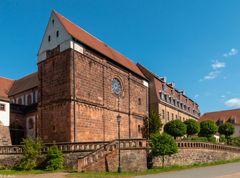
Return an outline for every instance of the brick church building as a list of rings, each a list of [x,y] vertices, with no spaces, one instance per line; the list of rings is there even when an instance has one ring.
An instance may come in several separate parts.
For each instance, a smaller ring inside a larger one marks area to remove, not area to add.
[[[193,101],[166,81],[149,71],[140,64],[136,64],[132,61],[73,23],[55,11],[53,11],[48,22],[38,53],[38,57],[37,61],[38,71],[34,73],[17,80],[13,80],[0,77],[0,145],[19,144],[24,137],[41,137],[44,142],[73,142],[96,141],[109,141],[117,138],[118,128],[117,118],[121,118],[120,127],[121,138],[142,138],[143,134],[144,120],[148,115],[150,109],[157,111],[163,124],[174,119],[185,120],[191,118],[198,119],[200,115],[198,104]]]
[[[38,72],[15,81],[8,79],[0,78],[0,80],[7,83],[5,88],[0,88],[4,94],[1,94],[4,102],[2,106],[8,108],[9,118],[1,117],[1,121],[7,120],[5,126],[10,128],[13,144],[18,144],[21,137],[41,137],[44,142],[69,142],[92,141],[109,141],[117,138],[117,116],[121,117],[120,129],[121,133],[121,138],[142,138],[143,119],[148,115],[148,83],[146,78],[135,63],[70,21],[58,13],[53,11],[50,18],[38,52]],[[10,136],[4,136],[6,141]]]

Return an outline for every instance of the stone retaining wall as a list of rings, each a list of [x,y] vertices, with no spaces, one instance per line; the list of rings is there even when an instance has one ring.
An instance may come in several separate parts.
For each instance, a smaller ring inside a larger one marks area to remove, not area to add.
[[[178,165],[190,165],[198,163],[207,163],[216,161],[225,160],[240,159],[240,153],[236,152],[233,152],[225,150],[216,150],[202,149],[196,148],[192,149],[188,148],[189,149],[179,149],[178,153],[171,156],[166,156],[165,159],[165,166]],[[153,166],[156,167],[162,166],[162,158],[160,157],[153,159]]]

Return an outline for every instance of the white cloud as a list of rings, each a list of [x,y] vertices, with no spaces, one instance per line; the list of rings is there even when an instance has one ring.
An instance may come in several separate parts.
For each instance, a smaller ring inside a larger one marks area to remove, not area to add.
[[[231,50],[223,55],[225,57],[234,56],[238,54],[238,49],[234,48],[231,49]]]
[[[232,107],[240,107],[240,98],[234,98],[230,99],[226,101],[225,100],[225,105]]]
[[[208,75],[204,76],[204,80],[212,80],[218,77],[221,72],[219,71],[211,71]]]
[[[213,62],[212,65],[211,65],[214,70],[222,68],[225,68],[226,64],[224,62],[220,62],[217,60]]]

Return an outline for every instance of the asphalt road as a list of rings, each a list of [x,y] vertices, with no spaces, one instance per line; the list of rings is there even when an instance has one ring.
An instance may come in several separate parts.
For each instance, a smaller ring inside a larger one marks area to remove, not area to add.
[[[215,166],[206,167],[200,168],[196,168],[185,170],[178,171],[165,173],[155,174],[153,175],[139,176],[136,178],[240,178],[240,163],[230,163],[228,164],[221,165]]]

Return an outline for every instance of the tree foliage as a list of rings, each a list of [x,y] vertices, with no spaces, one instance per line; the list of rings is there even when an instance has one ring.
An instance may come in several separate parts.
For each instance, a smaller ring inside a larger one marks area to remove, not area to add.
[[[52,145],[48,151],[47,156],[47,164],[46,169],[51,171],[54,170],[63,169],[64,159],[62,152],[60,151],[56,145],[53,146]]]
[[[41,151],[43,147],[42,141],[38,138],[37,139],[27,138],[28,139],[23,139],[22,145],[23,149],[23,158],[20,163],[19,168],[25,170],[31,170],[35,168],[38,164],[39,157],[40,159],[41,157]]]
[[[219,134],[224,135],[225,135],[226,138],[228,138],[232,135],[234,134],[235,129],[234,125],[228,122],[225,123],[221,125],[220,125],[218,130]]]
[[[161,124],[160,118],[157,112],[152,111],[150,112],[149,121],[149,130],[150,134],[152,134],[159,133],[162,126],[162,122]]]
[[[196,121],[192,119],[189,119],[185,121],[184,124],[186,125],[187,129],[186,133],[187,133],[188,136],[191,136],[196,134],[200,132],[200,124]]]
[[[218,129],[218,128],[215,122],[211,120],[205,120],[207,121],[202,121],[200,124],[200,131],[199,135],[205,137],[210,137],[217,133]]]
[[[164,156],[169,155],[171,155],[177,153],[178,149],[176,142],[173,138],[173,137],[165,133],[164,133],[161,135],[158,133],[151,135],[150,141],[151,151],[152,156],[156,157],[158,156],[162,156],[162,165],[164,168]]]
[[[168,134],[173,136],[176,140],[176,137],[180,137],[185,135],[187,130],[187,128],[185,124],[181,121],[177,119],[178,120],[175,120],[171,121],[166,124],[165,124],[164,128],[164,132],[168,133]]]

